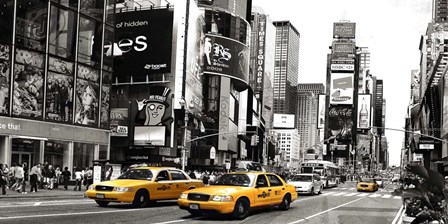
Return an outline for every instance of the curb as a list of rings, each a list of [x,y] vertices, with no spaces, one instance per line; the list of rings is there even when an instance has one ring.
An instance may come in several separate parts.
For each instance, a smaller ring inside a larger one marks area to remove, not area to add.
[[[403,213],[405,212],[404,207],[403,205],[402,205],[399,210],[393,221],[392,220],[391,224],[402,224]]]
[[[84,197],[84,194],[80,195],[32,195],[28,196],[20,195],[16,195],[0,196],[0,200],[3,199],[14,199],[19,198],[23,199],[30,198],[59,198],[76,197]]]

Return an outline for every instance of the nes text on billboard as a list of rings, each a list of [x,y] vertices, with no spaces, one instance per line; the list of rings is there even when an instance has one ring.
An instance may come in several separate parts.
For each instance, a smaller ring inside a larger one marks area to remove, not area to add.
[[[338,23],[334,23],[333,32],[333,37],[336,38],[355,38],[356,24],[357,23],[336,22]]]
[[[248,85],[249,64],[249,60],[250,54],[249,48],[245,45],[239,42],[232,39],[214,35],[207,34],[205,38],[204,49],[204,55],[205,59],[204,64],[204,73],[226,76],[243,82]]]
[[[292,130],[295,126],[295,115],[293,114],[274,114],[274,118],[273,125],[274,128],[292,128]]]
[[[149,74],[156,73],[169,73],[171,70],[171,55],[172,43],[173,21],[173,9],[156,9],[154,10],[148,10],[117,13],[115,17],[115,41],[123,55],[117,58],[114,64],[115,73],[117,77],[127,77],[131,76],[138,77],[144,77]],[[111,47],[111,45],[105,47]]]

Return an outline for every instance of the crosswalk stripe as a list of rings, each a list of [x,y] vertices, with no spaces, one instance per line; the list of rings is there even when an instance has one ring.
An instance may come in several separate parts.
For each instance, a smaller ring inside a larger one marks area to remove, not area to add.
[[[379,197],[382,195],[378,194],[374,194],[368,197],[374,198]]]
[[[346,195],[343,196],[353,196],[359,193],[350,193]]]
[[[324,193],[323,196],[331,195],[332,194],[337,193],[335,192],[326,192],[328,193]]]
[[[348,190],[355,190],[357,188],[351,188]]]
[[[340,192],[342,193],[333,194],[332,196],[341,196],[347,194],[344,192]]]
[[[389,198],[393,195],[387,194],[385,195],[383,195],[382,198]]]
[[[393,200],[394,199],[401,199],[401,196],[394,196]]]
[[[338,189],[344,190],[348,189],[346,188],[340,188]]]
[[[363,197],[369,195],[368,193],[362,193],[356,196],[360,197]]]

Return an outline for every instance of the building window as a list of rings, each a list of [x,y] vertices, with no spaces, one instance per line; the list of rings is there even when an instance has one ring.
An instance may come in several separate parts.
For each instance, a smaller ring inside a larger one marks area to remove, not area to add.
[[[102,87],[101,98],[101,108],[100,127],[106,129],[110,129],[109,122],[110,106],[109,101],[110,103],[110,91],[112,79],[112,73],[107,72],[103,71]]]
[[[93,163],[94,155],[94,145],[92,144],[74,142],[73,157],[73,170],[72,174],[74,174],[74,172],[78,170],[82,170],[87,168],[92,167]]]
[[[93,17],[97,19],[102,20],[103,18],[104,5],[104,1],[102,0],[80,0],[80,13],[82,13]]]
[[[80,18],[79,34],[78,49],[78,61],[85,63],[92,66],[100,66],[102,47],[102,23],[98,21],[81,17]]]
[[[47,2],[39,0],[17,0],[17,9],[16,32],[16,45],[22,46],[27,48],[41,51],[45,51],[46,44],[47,10]]]
[[[75,12],[54,6],[52,6],[50,13],[50,24],[49,53],[68,59],[73,60],[75,59],[76,33],[76,25],[77,17]]]
[[[75,101],[76,105],[75,124],[87,125],[97,127],[98,123],[99,97],[99,70],[94,69],[94,68],[82,65],[78,65],[78,71],[76,84]]]
[[[0,3],[1,4],[0,11],[0,31],[1,29],[0,36],[0,41],[6,42],[8,43],[12,43],[13,23],[14,1],[12,0],[1,0]]]
[[[46,107],[46,119],[49,120],[62,122],[67,123],[72,123],[73,115],[73,99],[74,63],[57,58],[53,57],[49,57],[49,61],[47,78]]]
[[[8,115],[9,113],[9,104],[10,84],[11,61],[11,47],[10,45],[6,45],[0,44],[0,115]],[[0,23],[1,25],[1,20]]]

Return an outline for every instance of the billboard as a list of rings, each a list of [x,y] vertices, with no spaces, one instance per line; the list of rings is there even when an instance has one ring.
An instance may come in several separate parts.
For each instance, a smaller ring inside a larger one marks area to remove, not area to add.
[[[355,38],[356,24],[356,23],[339,22],[335,22],[333,28],[333,37],[336,38]]]
[[[143,146],[165,146],[165,138],[166,126],[135,126],[134,133],[134,145],[138,146],[142,145]]]
[[[274,128],[295,128],[295,115],[293,114],[274,114],[273,127]]]
[[[337,105],[342,105],[340,104],[348,105],[352,105],[353,103],[354,81],[354,75],[351,71],[350,73],[331,73],[330,92],[330,104]]]
[[[339,106],[330,105],[328,115],[328,137],[336,137],[336,140],[343,142],[351,141],[352,137],[353,117],[353,110],[352,106],[338,105]]]
[[[204,73],[224,76],[241,81],[248,84],[249,64],[249,60],[250,52],[248,47],[242,43],[229,38],[224,37],[215,35],[206,34],[205,38],[204,49]]]
[[[219,110],[219,132],[222,133],[228,133],[229,131],[229,118],[230,98],[229,100],[230,94],[230,79],[225,77],[221,77],[221,84]],[[223,151],[227,151],[229,148],[229,140],[228,135],[224,134],[219,136],[218,143],[218,150]]]
[[[10,83],[11,62],[10,51],[10,47],[11,46],[7,45],[0,44],[0,115],[8,115],[9,113],[9,107]]]
[[[188,17],[189,23],[188,27],[187,42],[186,63],[185,82],[185,99],[187,107],[185,107],[186,110],[192,112],[201,112],[203,108],[203,78],[202,74],[203,56],[203,48],[205,35],[203,31],[203,27],[205,24],[203,13],[201,14],[197,6],[194,1],[190,1],[189,15]]]
[[[442,122],[441,120],[442,125],[441,136],[445,136],[448,132],[448,77],[444,76],[443,79],[443,93],[442,118]]]
[[[353,58],[355,53],[355,43],[345,42],[334,42],[332,46],[332,58]],[[354,55],[352,56],[348,57],[350,56],[348,55]]]
[[[114,64],[114,72],[119,78],[132,76],[137,77],[146,77],[146,75],[153,73],[169,73],[171,70],[171,55],[172,43],[173,21],[173,9],[154,9],[152,10],[132,11],[115,14],[115,42],[122,52],[122,56],[118,57]],[[104,46],[108,48],[112,46]]]
[[[317,128],[319,129],[323,129],[325,125],[326,100],[326,95],[320,94],[318,97],[318,117]]]
[[[360,129],[369,129],[371,126],[371,122],[370,124],[371,118],[371,95],[369,94],[360,94],[358,95],[357,112],[358,117],[357,122],[357,128]]]
[[[265,60],[265,56],[266,28],[266,15],[260,14],[258,16],[258,29],[256,42],[257,46],[256,55],[256,66],[255,91],[259,92],[263,91],[263,83],[265,66],[264,64]]]
[[[128,122],[129,124],[128,108],[112,108],[110,112],[110,128],[112,133],[110,134],[113,136],[124,136],[124,137],[128,136]]]

